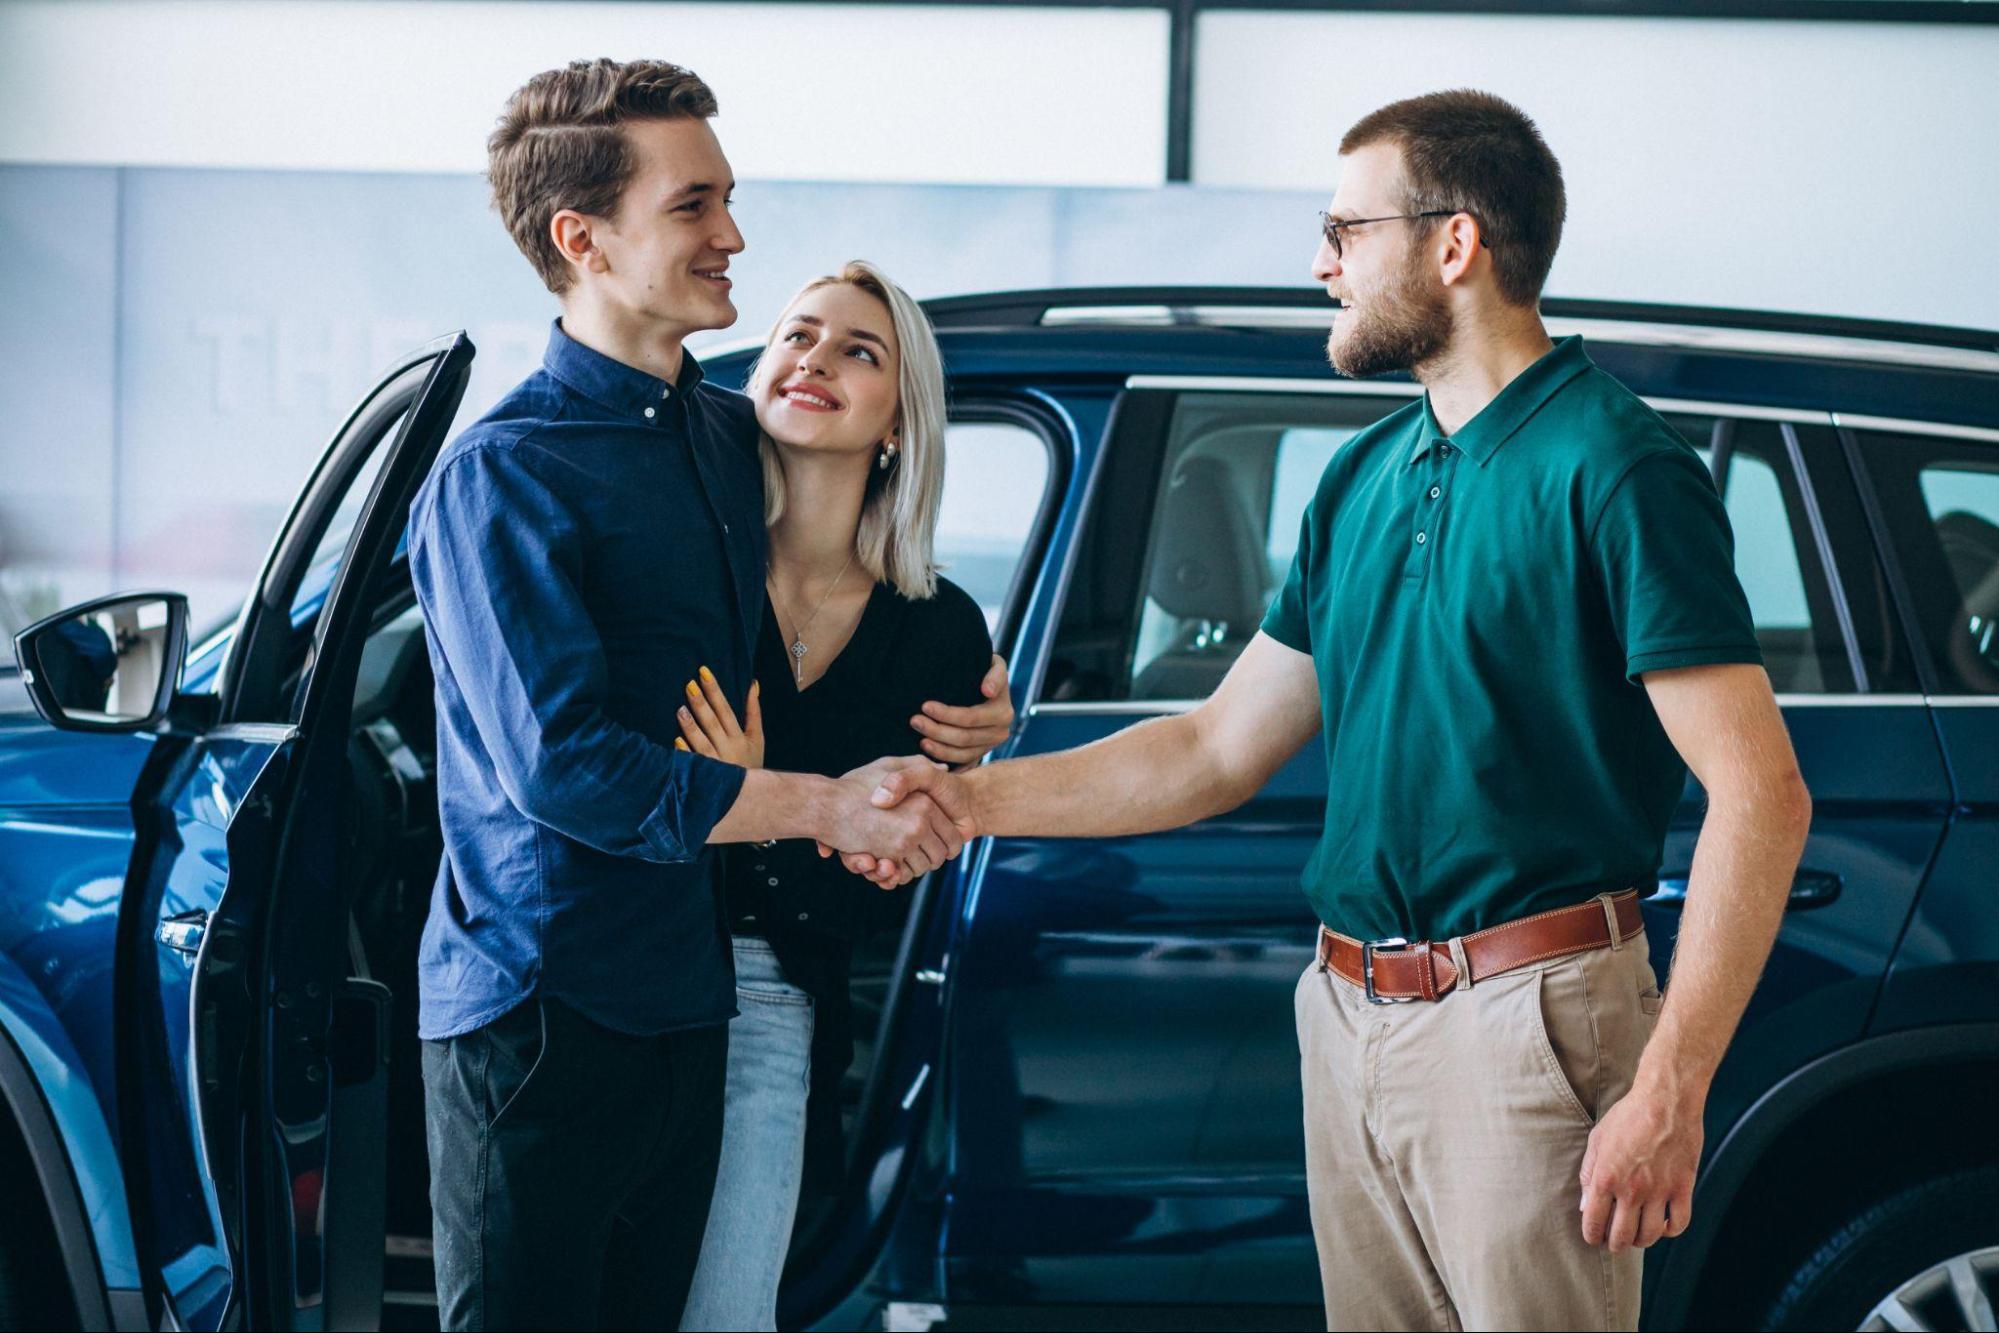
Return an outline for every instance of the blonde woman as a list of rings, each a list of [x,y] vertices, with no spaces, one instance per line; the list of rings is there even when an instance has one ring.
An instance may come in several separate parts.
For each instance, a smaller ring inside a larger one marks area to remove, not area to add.
[[[983,614],[973,598],[935,572],[933,541],[943,484],[944,380],[934,335],[916,303],[870,264],[858,262],[806,286],[785,309],[747,385],[761,426],[769,537],[768,598],[745,717],[739,721],[712,679],[687,684],[680,745],[739,765],[838,775],[889,754],[923,753],[953,763],[975,759],[1003,737],[1011,715]],[[732,848],[725,862],[740,1014],[731,1024],[722,1159],[698,1267],[681,1324],[682,1329],[774,1329],[777,1290],[808,1161],[817,1179],[841,1167],[838,1091],[853,1048],[848,980],[853,944],[880,889],[802,841]]]

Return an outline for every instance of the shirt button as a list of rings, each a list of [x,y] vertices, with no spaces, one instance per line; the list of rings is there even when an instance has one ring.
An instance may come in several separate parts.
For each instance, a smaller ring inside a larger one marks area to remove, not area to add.
[[[726,522],[723,526],[724,533],[727,535],[730,533],[730,527]]]
[[[1429,498],[1435,499],[1439,497],[1441,493],[1441,488],[1437,486],[1433,486],[1428,492]]]
[[[1417,544],[1421,545],[1425,543],[1427,539],[1427,535],[1423,532],[1418,532],[1415,539]]]
[[[656,414],[655,409],[651,407],[647,407],[644,411],[644,416],[649,419],[654,418]]]
[[[767,880],[767,885],[771,887],[777,887],[779,884],[779,879],[776,877],[769,877]]]
[[[672,387],[663,387],[661,395],[662,400],[670,399],[672,391]]]
[[[799,912],[796,919],[801,922],[807,921],[811,918],[809,912]]]
[[[767,870],[767,866],[762,863],[756,863],[753,868],[758,872],[764,872]]]

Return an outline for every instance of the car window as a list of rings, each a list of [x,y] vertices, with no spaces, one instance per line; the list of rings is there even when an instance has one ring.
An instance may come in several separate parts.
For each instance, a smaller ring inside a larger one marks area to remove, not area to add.
[[[1358,428],[1336,429],[1303,427],[1284,430],[1277,440],[1269,504],[1270,515],[1266,543],[1268,585],[1273,595],[1286,576],[1295,557],[1303,516],[1335,451],[1356,433]]]
[[[1345,441],[1407,401],[1399,395],[1190,391],[1173,394],[1135,394],[1125,407],[1096,491],[1078,565],[1067,592],[1059,638],[1041,696],[1062,701],[1201,699],[1213,690],[1258,627],[1295,554],[1300,522],[1327,464]]]
[[[1290,425],[1270,410],[1290,416],[1289,409],[1264,399],[1233,403],[1187,402],[1168,445],[1168,468],[1147,550],[1137,641],[1130,666],[1129,698],[1140,700],[1205,698],[1261,623],[1262,614],[1286,578],[1295,555],[1302,518],[1335,451],[1368,423]],[[1324,400],[1295,403],[1296,410],[1317,415],[1326,409]],[[1372,421],[1376,404],[1359,414]]]
[[[1946,694],[1999,694],[1999,441],[1863,430],[1858,433],[1863,458],[1877,490],[1888,529],[1935,669],[1937,691]]]
[[[1116,455],[1143,448],[1130,427],[1113,442],[1113,454],[1090,521],[1043,697],[1052,700],[1178,701],[1203,699],[1219,684],[1289,572],[1304,511],[1328,463],[1347,441],[1406,401],[1386,396],[1185,392],[1150,419],[1159,452],[1150,472]],[[1856,686],[1845,629],[1781,425],[1678,413],[1667,419],[1720,475],[1724,504],[1735,538],[1736,564],[1775,690],[1787,693],[1851,692]],[[1118,497],[1137,483],[1149,490],[1146,509]],[[1141,526],[1145,535],[1139,559],[1119,558]],[[1118,582],[1130,611],[1120,619]]]
[[[1999,459],[1984,466],[1942,464],[1926,467],[1919,474],[1920,489],[1949,573],[1957,605],[1941,626],[1944,638],[1939,646],[1960,685],[1982,692],[1999,692]]]
[[[379,384],[340,431],[307,486],[258,583],[248,635],[229,643],[224,669],[231,674],[223,687],[237,692],[224,703],[232,720],[296,720],[309,670],[311,645],[331,591],[382,471],[409,424],[411,410],[423,405],[425,388],[454,397],[463,379],[434,380],[439,364],[431,355],[411,360]],[[255,613],[258,606],[285,608],[285,618]]]
[[[382,431],[349,481],[307,564],[307,571],[294,596],[290,613],[295,622],[315,611],[327,592],[344,558],[348,541],[383,464],[391,451],[389,446],[399,434],[407,414],[406,410]]]
[[[985,612],[989,629],[997,633],[1008,596],[1045,495],[1050,469],[1048,447],[1040,433],[1014,421],[956,420],[947,426],[945,482],[935,539],[935,556],[946,576],[972,596]]]
[[[1717,478],[1735,545],[1735,571],[1747,600],[1773,689],[1780,693],[1849,693],[1856,687],[1845,635],[1814,535],[1806,499],[1797,479],[1780,423],[1726,420],[1703,415],[1669,414],[1666,418],[1701,455]]]

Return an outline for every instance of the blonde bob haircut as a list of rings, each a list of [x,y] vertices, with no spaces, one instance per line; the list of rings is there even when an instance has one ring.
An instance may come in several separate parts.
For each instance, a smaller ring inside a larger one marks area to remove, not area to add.
[[[889,311],[898,349],[897,452],[886,469],[871,466],[856,538],[856,559],[875,582],[888,581],[905,598],[922,601],[935,595],[938,568],[932,559],[944,478],[945,388],[941,357],[932,327],[916,301],[869,262],[854,259],[837,273],[807,282],[788,303],[766,341],[766,351],[796,304],[811,292],[830,285],[850,285],[878,299]],[[787,496],[782,461],[772,440],[764,434],[760,444],[766,498],[765,525],[775,524],[785,511]],[[762,354],[748,375],[753,396],[761,394]]]

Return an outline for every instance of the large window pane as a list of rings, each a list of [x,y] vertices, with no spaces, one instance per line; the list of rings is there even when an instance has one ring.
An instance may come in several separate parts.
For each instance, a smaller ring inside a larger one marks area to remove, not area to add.
[[[1112,494],[1100,496],[1070,595],[1045,697],[1056,700],[1197,700],[1211,694],[1257,626],[1295,557],[1300,521],[1329,461],[1350,438],[1402,404],[1397,398],[1310,394],[1184,393],[1152,417],[1159,462],[1154,475],[1128,457],[1113,456],[1119,471]],[[1780,425],[1769,422],[1718,422],[1713,417],[1677,415],[1668,420],[1722,475],[1723,499],[1736,542],[1736,564],[1774,687],[1786,693],[1848,692],[1856,688],[1845,633]],[[1125,437],[1113,443],[1123,455],[1142,454],[1146,441]],[[1143,508],[1128,493],[1137,479],[1148,478]],[[1144,531],[1143,558],[1120,555]],[[1144,422],[1146,413],[1134,407],[1125,416]]]
[[[1724,421],[1702,416],[1672,415],[1668,419],[1716,471],[1735,545],[1735,572],[1745,594],[1773,688],[1780,693],[1851,692],[1855,686],[1843,630],[1779,423]]]
[[[1999,694],[1999,493],[1999,441],[1883,431],[1856,432],[1921,634],[1934,671],[1935,689],[1940,694]]]
[[[984,609],[989,627],[996,632],[1017,569],[1043,499],[1049,472],[1048,446],[1037,432],[1012,422],[967,420],[951,422],[946,433],[946,476],[936,536],[936,557],[950,580],[966,590]]]
[[[1084,552],[1071,583],[1043,697],[1061,701],[1200,699],[1213,690],[1253,634],[1293,560],[1301,519],[1328,462],[1348,438],[1403,404],[1402,398],[1362,394],[1186,392],[1175,395],[1137,395],[1119,412],[1122,426],[1090,517]]]
[[[1950,579],[1949,590],[1956,603],[1939,623],[1937,650],[1956,685],[1981,693],[1999,692],[1999,458],[1983,463],[1951,460],[1923,468],[1919,475],[1920,490]]]

